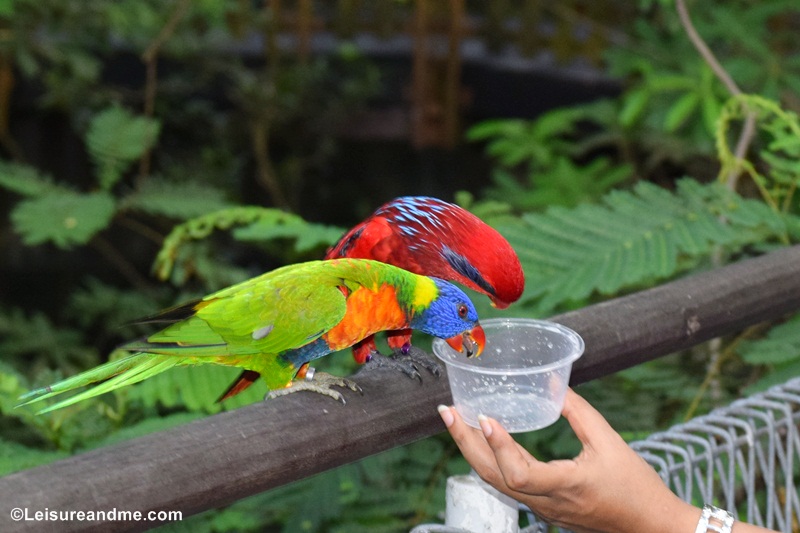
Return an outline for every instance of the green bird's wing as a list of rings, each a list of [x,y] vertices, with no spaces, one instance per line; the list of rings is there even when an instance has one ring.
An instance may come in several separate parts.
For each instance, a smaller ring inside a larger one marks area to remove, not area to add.
[[[189,304],[184,309],[189,316],[148,337],[147,347],[130,345],[126,348],[143,349],[150,352],[198,357],[209,356],[273,354],[300,347],[314,340],[335,326],[343,319],[346,309],[345,295],[338,287],[344,284],[340,277],[327,272],[325,262],[313,262],[285,267],[211,294],[200,301]],[[172,314],[179,318],[181,307],[168,311],[161,316]]]

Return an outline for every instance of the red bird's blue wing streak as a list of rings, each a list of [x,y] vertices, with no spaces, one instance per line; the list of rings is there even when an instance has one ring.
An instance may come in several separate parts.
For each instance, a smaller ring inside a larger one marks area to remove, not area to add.
[[[452,268],[474,282],[479,287],[488,295],[492,296],[496,296],[496,292],[493,286],[487,281],[483,277],[479,271],[462,255],[452,250],[446,245],[442,245],[441,254],[445,258]]]

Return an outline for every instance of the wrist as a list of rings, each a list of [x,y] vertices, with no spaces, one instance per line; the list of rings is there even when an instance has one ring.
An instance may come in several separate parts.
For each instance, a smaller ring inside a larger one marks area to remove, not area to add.
[[[673,533],[677,532],[694,533],[701,517],[701,509],[698,508],[682,500],[671,493],[671,497],[659,508],[657,512],[653,513],[649,531],[653,533]]]

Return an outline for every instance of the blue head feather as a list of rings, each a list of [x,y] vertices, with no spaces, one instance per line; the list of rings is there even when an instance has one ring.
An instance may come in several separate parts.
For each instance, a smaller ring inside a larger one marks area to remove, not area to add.
[[[478,324],[478,314],[469,298],[461,289],[446,281],[436,278],[432,278],[436,285],[438,292],[437,296],[425,310],[414,317],[411,322],[411,327],[436,337],[443,338],[450,338],[472,329]]]

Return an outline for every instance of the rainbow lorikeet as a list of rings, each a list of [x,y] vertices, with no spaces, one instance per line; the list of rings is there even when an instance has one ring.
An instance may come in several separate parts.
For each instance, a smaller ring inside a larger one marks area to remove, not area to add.
[[[435,198],[422,196],[408,196],[394,199],[380,207],[366,219],[343,235],[338,242],[327,251],[325,259],[348,257],[377,260],[419,274],[457,282],[488,296],[494,306],[503,309],[520,298],[524,288],[524,274],[517,254],[505,238],[475,215],[456,205]],[[385,358],[378,351],[372,334],[353,346],[354,359],[360,364],[394,367],[415,378],[421,379],[414,362],[438,375],[439,368],[435,361],[422,352],[416,355],[410,346],[411,331],[406,328],[389,332],[387,340],[390,348],[397,354],[405,357]],[[258,373],[245,370],[238,379],[220,399],[224,399],[243,390],[258,379]]]
[[[130,354],[49,386],[31,391],[20,398],[25,404],[45,399],[79,387],[102,381],[102,383],[43,410],[50,411],[145,379],[175,366],[205,364],[236,366],[260,373],[274,397],[297,390],[312,390],[344,401],[343,396],[330,385],[344,386],[360,390],[352,381],[320,373],[312,380],[293,380],[300,369],[309,361],[350,346],[377,331],[413,328],[444,339],[455,349],[472,356],[479,355],[486,339],[473,306],[463,291],[446,281],[417,275],[395,267],[371,260],[341,259],[326,261],[316,261],[286,266],[144,319],[143,322],[166,323],[167,327],[143,340],[123,346]]]

